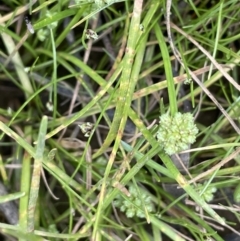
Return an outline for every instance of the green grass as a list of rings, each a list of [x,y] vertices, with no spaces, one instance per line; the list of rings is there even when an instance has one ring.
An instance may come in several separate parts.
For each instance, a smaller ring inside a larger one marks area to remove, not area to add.
[[[225,240],[228,234],[239,235],[239,211],[235,206],[239,201],[239,108],[239,36],[240,4],[237,0],[215,2],[201,1],[197,4],[192,1],[123,1],[100,0],[84,1],[39,1],[3,1],[0,18],[1,43],[0,58],[0,127],[1,131],[0,156],[1,181],[9,192],[0,192],[0,208],[2,215],[0,222],[0,239],[27,240],[49,240],[53,241],[68,240],[209,240]],[[195,143],[190,146],[189,155],[167,156],[157,139],[160,116],[165,113],[173,116],[184,109],[189,102],[199,132]],[[6,202],[18,207],[18,219],[13,221],[7,214]],[[28,32],[23,17],[27,13],[32,14],[31,22],[35,31],[34,35]],[[87,39],[86,34],[91,29],[98,35],[98,39]],[[88,122],[94,123],[84,134],[79,127]]]

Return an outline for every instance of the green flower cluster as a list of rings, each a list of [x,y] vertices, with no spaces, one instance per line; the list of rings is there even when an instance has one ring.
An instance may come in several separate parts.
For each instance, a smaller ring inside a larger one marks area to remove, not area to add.
[[[214,194],[217,190],[217,188],[213,186],[211,187],[207,187],[207,188],[202,195],[203,199],[207,202],[209,202],[213,200],[214,196],[213,192]],[[204,188],[205,187],[207,182],[203,183],[205,184],[197,184],[198,189],[199,187],[199,192],[201,193]]]
[[[55,29],[53,28],[57,27],[58,23],[58,21],[55,21],[48,25],[48,28],[43,28],[39,30],[38,29],[37,36],[40,41],[44,41],[49,35],[49,29]],[[46,12],[46,17],[51,17],[56,14],[58,13],[56,12],[52,13],[49,11]]]
[[[157,133],[157,137],[158,141],[163,148],[166,153],[166,154],[171,155],[178,153],[189,148],[189,145],[195,142],[197,133],[198,133],[198,129],[194,123],[194,119],[191,113],[184,113],[184,114],[177,112],[173,117],[168,114],[163,114],[160,118],[160,124],[159,129]]]
[[[144,218],[145,217],[145,213],[142,210],[144,209],[144,205],[148,213],[154,212],[154,206],[149,195],[142,190],[140,190],[141,194],[141,197],[139,197],[139,193],[138,192],[134,186],[130,186],[129,189],[129,191],[131,195],[128,199],[124,199],[121,195],[118,195],[116,200],[113,203],[114,206],[120,208],[120,209],[121,212],[125,212],[127,217],[130,218],[136,216],[140,218]],[[143,200],[144,204],[142,203]]]

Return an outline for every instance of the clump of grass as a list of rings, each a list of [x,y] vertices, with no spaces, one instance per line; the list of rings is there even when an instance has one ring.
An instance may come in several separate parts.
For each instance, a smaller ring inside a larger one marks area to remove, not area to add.
[[[1,95],[0,116],[1,141],[0,146],[0,160],[2,187],[1,202],[9,203],[15,218],[11,219],[7,205],[0,205],[4,219],[0,223],[2,239],[14,238],[20,240],[160,240],[223,240],[224,234],[238,235],[238,210],[233,206],[239,199],[238,173],[239,169],[239,103],[238,67],[240,60],[238,51],[238,44],[239,1],[221,1],[217,3],[185,1],[115,1],[38,1],[32,0],[23,5],[21,1],[2,1],[0,21],[2,46],[0,60]],[[28,32],[24,22],[24,14],[32,15],[28,23],[33,25],[34,33]],[[181,196],[169,190],[168,186],[181,188],[185,195]],[[190,158],[182,164],[181,156],[187,148]],[[178,131],[183,133],[186,126],[188,135],[175,137],[176,123]],[[186,101],[190,101],[189,113],[183,113]],[[170,125],[164,125],[163,118],[168,118]],[[219,213],[220,208],[225,210],[226,216]],[[185,118],[192,120],[186,125]],[[174,159],[170,156],[177,153]],[[173,146],[168,149],[169,142]],[[214,219],[214,226],[210,218]]]

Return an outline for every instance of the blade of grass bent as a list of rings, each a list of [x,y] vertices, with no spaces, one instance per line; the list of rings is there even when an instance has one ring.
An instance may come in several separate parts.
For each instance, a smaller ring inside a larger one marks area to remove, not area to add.
[[[28,211],[28,225],[27,230],[31,233],[34,229],[34,216],[36,205],[38,199],[38,195],[40,182],[41,171],[44,153],[45,145],[45,137],[47,130],[47,123],[48,121],[47,116],[43,116],[40,127],[37,143],[34,165],[32,176],[31,187],[30,193]]]

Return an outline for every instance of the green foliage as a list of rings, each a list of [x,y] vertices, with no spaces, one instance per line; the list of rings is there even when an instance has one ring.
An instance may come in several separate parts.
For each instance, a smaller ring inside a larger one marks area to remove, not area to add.
[[[202,193],[202,196],[206,202],[211,202],[214,198],[214,194],[217,190],[217,188],[213,186],[208,186],[207,189],[204,190],[205,186],[206,186],[207,182],[202,183],[204,184],[197,184],[197,186],[199,189],[199,193]]]
[[[0,222],[1,234],[15,237],[19,240],[103,240],[130,240],[129,229],[137,240],[196,240],[212,240],[221,241],[225,239],[219,229],[232,230],[239,215],[232,206],[239,201],[240,187],[236,184],[240,169],[240,159],[234,149],[240,145],[239,118],[240,109],[239,100],[239,18],[240,14],[239,1],[168,1],[150,0],[146,1],[98,0],[60,1],[56,0],[7,1],[3,0],[1,4],[0,28],[1,34],[0,79],[1,83],[0,94],[0,128],[1,132],[0,161],[2,185],[9,187],[9,194],[3,195],[4,201],[19,200],[18,225]],[[191,101],[196,123],[191,114],[176,113],[185,101]],[[190,149],[186,156],[178,155],[186,168],[185,173],[179,166],[179,159],[168,156],[186,149]],[[41,119],[46,114],[49,124],[41,138],[37,138],[41,124]],[[205,212],[203,216],[192,206],[187,205],[182,198],[187,196]],[[23,19],[28,12],[35,33],[30,34]],[[218,214],[209,203],[224,205],[226,210]],[[225,200],[224,190],[233,191],[234,200]],[[159,117],[158,109],[167,114],[160,117],[160,126],[150,124]],[[38,180],[30,185],[35,158],[35,176]],[[175,195],[176,186],[181,188],[182,197]],[[219,166],[219,160],[232,160],[226,165]],[[193,147],[198,131],[196,124],[201,133]],[[27,229],[29,223],[33,225],[30,234]],[[218,226],[209,224],[210,217]],[[40,149],[35,147],[42,142],[44,146]],[[170,2],[171,8],[169,13],[166,6]],[[168,12],[171,17],[168,26],[167,21]],[[112,208],[113,202],[118,212]],[[228,215],[225,223],[224,214]],[[172,39],[167,35],[171,32]],[[139,223],[134,223],[141,218]]]
[[[123,196],[122,195],[118,195],[116,199],[113,203],[114,206],[120,208],[120,211],[125,213],[128,218],[132,218],[136,216],[140,218],[146,218],[146,216],[144,212],[144,207],[146,208],[147,212],[152,213],[155,209],[150,195],[145,192],[145,191],[141,189],[138,191],[133,185],[129,185],[129,192],[131,196],[127,198],[123,198]]]

